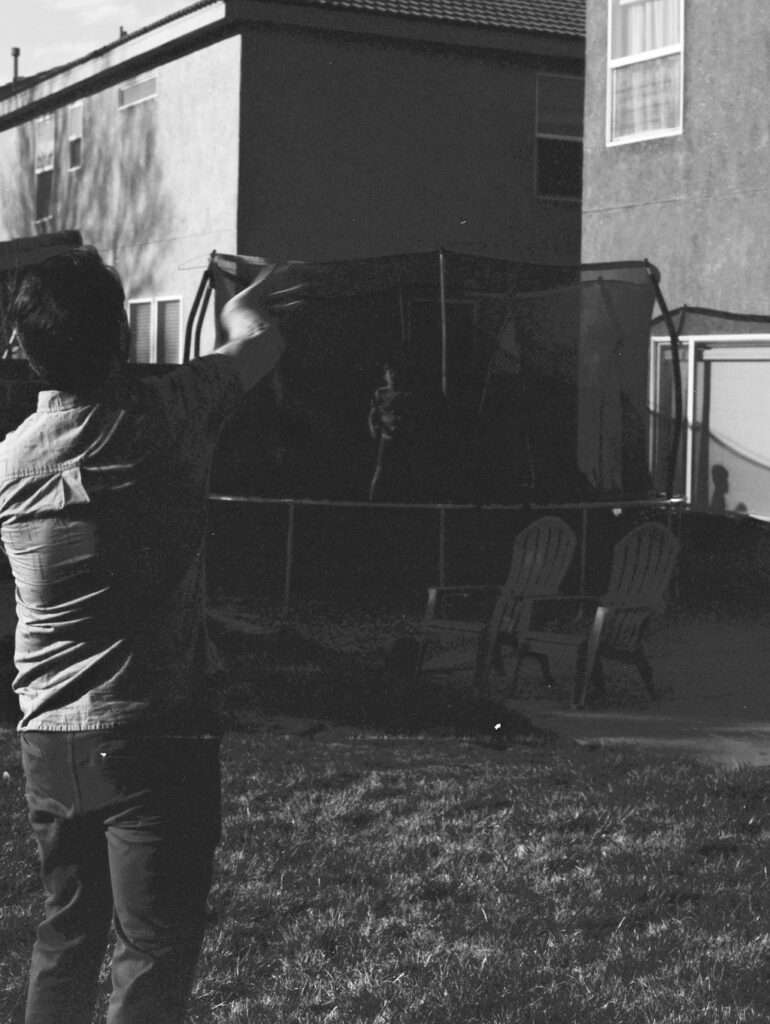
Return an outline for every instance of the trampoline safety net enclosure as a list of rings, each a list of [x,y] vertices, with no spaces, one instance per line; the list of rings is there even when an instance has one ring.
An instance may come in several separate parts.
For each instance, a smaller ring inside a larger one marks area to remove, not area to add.
[[[654,434],[656,464],[664,467],[653,480],[648,466],[651,429],[648,391],[651,320],[655,301],[665,311],[656,269],[646,261],[570,266],[537,265],[442,250],[359,260],[318,263],[289,262],[273,275],[278,289],[304,283],[302,303],[279,314],[288,346],[279,368],[249,395],[223,433],[215,462],[213,488],[220,493],[301,499],[478,504],[642,499],[672,492],[674,457],[661,457],[662,443],[679,452],[680,409],[673,408],[667,432]],[[37,388],[6,329],[5,314],[24,267],[81,241],[75,232],[0,245],[2,434],[32,410]],[[205,271],[185,329],[185,360],[199,354],[202,325],[212,298],[215,311],[273,261],[256,257],[213,253]],[[680,396],[677,338],[670,318],[672,395]],[[173,367],[131,366],[138,375],[163,373]],[[395,382],[387,393],[384,364],[395,368]]]
[[[648,460],[648,389],[650,326],[656,297],[664,307],[656,269],[646,261],[559,267],[529,264],[446,251],[440,251],[339,262],[283,264],[274,277],[277,290],[304,283],[303,302],[279,315],[289,347],[278,370],[250,396],[222,439],[214,486],[227,492],[275,497],[365,500],[379,449],[366,421],[382,387],[385,364],[395,368],[395,389],[399,394],[397,425],[389,441],[376,497],[385,501],[503,503],[646,498],[665,491],[665,482],[651,479]],[[271,262],[263,258],[213,253],[187,326],[185,358],[195,357],[210,292],[217,311]]]

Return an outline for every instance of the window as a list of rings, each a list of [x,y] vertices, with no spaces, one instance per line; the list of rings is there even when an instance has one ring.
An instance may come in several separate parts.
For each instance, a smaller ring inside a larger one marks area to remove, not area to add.
[[[126,108],[153,98],[157,95],[157,76],[152,76],[135,80],[126,84],[118,88],[118,105],[120,109]]]
[[[607,143],[613,144],[677,134],[682,130],[683,0],[609,0],[608,114]]]
[[[142,300],[129,302],[129,322],[131,337],[131,342],[129,358],[131,362],[140,363],[151,363],[152,341],[152,300]]]
[[[155,361],[161,363],[177,363],[179,357],[181,303],[179,299],[161,299],[157,304],[156,345]]]
[[[702,511],[744,513],[770,520],[770,435],[768,431],[767,393],[770,386],[770,333],[679,336],[684,422],[675,475],[675,488],[694,507]],[[670,370],[671,350],[669,337],[652,337],[651,406],[653,411],[651,442],[651,473],[661,489],[667,471],[675,404]]]
[[[54,170],[55,124],[53,115],[48,115],[35,121],[35,165],[36,187],[36,211],[35,218],[37,222],[44,221],[52,217],[53,176]]]
[[[584,84],[582,78],[563,75],[539,74],[537,81],[536,150],[536,190],[539,197],[575,200],[580,201],[582,193],[582,149]]]
[[[83,108],[83,104],[79,102],[70,106],[67,111],[68,127],[69,170],[74,170],[80,168],[82,163]]]
[[[181,300],[177,298],[161,298],[156,300],[151,299],[131,300],[129,304],[129,322],[131,337],[129,360],[136,363],[178,363],[180,358],[181,326]]]

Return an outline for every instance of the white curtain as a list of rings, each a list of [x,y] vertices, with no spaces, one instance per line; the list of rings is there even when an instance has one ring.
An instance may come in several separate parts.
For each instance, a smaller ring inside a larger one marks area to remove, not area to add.
[[[680,9],[679,0],[613,0],[613,36],[611,57],[615,59],[631,56],[663,47],[676,44],[680,41],[679,13]]]
[[[612,70],[612,139],[646,133],[677,128],[680,122],[680,92],[681,52],[621,65]],[[612,0],[612,58],[616,60],[645,54],[680,42],[680,0]]]

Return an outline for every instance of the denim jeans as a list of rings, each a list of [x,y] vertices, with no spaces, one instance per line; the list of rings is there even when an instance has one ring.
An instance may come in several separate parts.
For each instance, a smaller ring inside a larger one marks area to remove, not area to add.
[[[214,854],[221,828],[218,739],[123,736],[93,732],[25,732],[20,735],[30,820],[39,848],[41,875],[45,890],[45,913],[33,947],[25,1024],[89,1024],[112,918],[116,935],[112,961],[112,987],[107,1024],[177,1024],[183,1019],[203,936]]]

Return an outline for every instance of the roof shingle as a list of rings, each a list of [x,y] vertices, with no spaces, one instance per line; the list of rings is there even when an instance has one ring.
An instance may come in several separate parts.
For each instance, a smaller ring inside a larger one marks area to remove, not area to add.
[[[479,27],[575,38],[585,38],[585,7],[587,0],[268,0],[273,3],[384,15]],[[215,0],[198,0],[191,4],[122,38],[67,64],[0,86],[0,100],[36,82],[114,49],[123,42],[145,34],[155,28],[215,2]]]
[[[585,0],[279,0],[279,2],[333,9],[341,9],[486,27],[582,38],[585,34]]]

